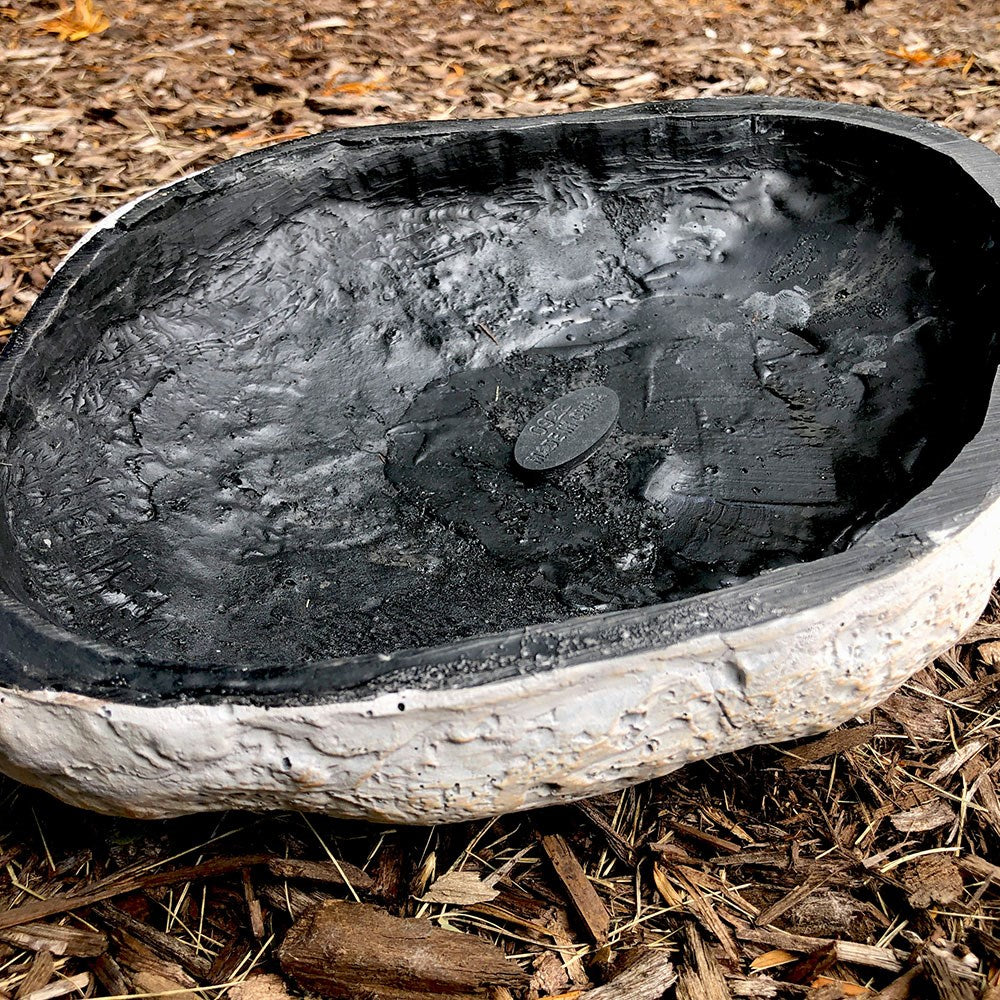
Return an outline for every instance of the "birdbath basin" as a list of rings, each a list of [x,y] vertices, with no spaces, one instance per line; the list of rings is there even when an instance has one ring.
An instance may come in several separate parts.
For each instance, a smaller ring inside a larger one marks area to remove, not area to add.
[[[110,812],[157,817],[220,807],[297,808],[396,821],[433,822],[475,817],[608,791],[723,751],[824,731],[872,707],[974,622],[1000,569],[996,311],[1000,159],[983,147],[921,121],[865,108],[755,98],[654,104],[539,119],[398,125],[325,133],[237,158],[150,194],[108,218],[66,259],[0,361],[0,769],[75,803]]]

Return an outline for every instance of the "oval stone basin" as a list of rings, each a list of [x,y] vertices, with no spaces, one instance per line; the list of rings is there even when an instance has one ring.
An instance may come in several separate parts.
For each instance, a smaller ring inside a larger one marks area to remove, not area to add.
[[[1000,568],[996,397],[1000,158],[938,126],[870,109],[757,98],[656,104],[538,119],[400,125],[331,132],[246,155],[154,192],[102,222],[58,271],[0,361],[0,769],[93,809],[154,816],[225,807],[296,807],[400,822],[464,819],[607,791],[725,750],[822,731],[866,710],[958,637],[983,607]]]

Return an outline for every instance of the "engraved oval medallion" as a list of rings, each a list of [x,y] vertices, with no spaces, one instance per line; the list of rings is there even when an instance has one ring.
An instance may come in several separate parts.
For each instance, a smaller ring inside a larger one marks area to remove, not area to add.
[[[601,386],[588,386],[559,397],[530,419],[518,436],[514,450],[515,462],[525,471],[536,473],[547,473],[566,470],[584,461],[607,436],[615,425],[619,411],[619,397],[614,390]]]

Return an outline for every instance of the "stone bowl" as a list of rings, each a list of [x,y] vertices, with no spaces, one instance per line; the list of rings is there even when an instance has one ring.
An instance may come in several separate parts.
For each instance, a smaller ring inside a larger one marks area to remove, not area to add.
[[[224,808],[294,808],[398,822],[463,820],[611,791],[719,752],[821,732],[873,707],[975,621],[1000,570],[1000,418],[996,391],[1000,158],[935,125],[867,108],[759,98],[654,104],[528,120],[408,124],[325,133],[240,157],[146,195],[98,225],[60,268],[0,360],[0,769],[77,805],[139,817]]]

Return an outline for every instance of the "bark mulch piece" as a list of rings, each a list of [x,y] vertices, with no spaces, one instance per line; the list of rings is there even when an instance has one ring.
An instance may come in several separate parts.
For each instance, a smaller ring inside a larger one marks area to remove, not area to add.
[[[966,640],[919,674],[875,712],[828,736],[784,747],[758,748],[688,767],[670,777],[577,807],[429,830],[397,829],[285,813],[260,817],[232,813],[154,823],[87,816],[0,778],[0,1000],[53,1000],[59,996],[198,995],[214,1000],[287,1000],[298,988],[283,976],[278,953],[292,926],[313,927],[319,914],[336,911],[358,947],[369,947],[367,990],[414,965],[417,945],[389,927],[425,928],[429,939],[511,974],[490,987],[494,1000],[544,997],[655,1000],[662,996],[908,999],[1000,998],[1000,607],[995,601]],[[922,114],[1000,150],[1000,5],[994,0],[876,0],[850,15],[841,0],[648,0],[322,0],[240,5],[222,0],[78,0],[65,4],[0,0],[0,338],[17,323],[75,239],[116,206],[148,189],[246,150],[324,129],[401,120],[541,114],[660,98],[766,93],[858,102]]]

